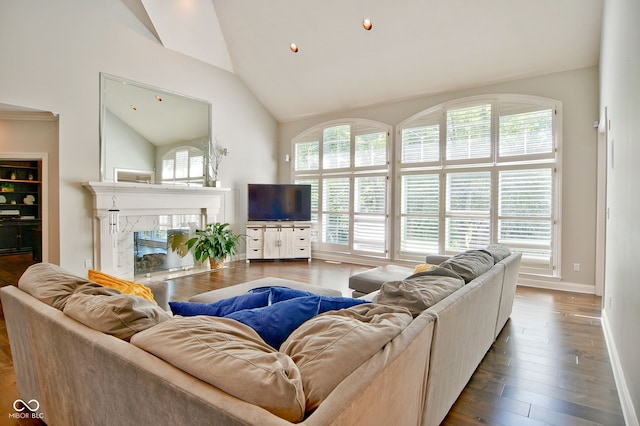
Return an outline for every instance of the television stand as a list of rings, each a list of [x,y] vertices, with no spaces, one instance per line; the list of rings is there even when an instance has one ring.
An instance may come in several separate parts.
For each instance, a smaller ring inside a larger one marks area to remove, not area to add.
[[[251,260],[280,259],[306,259],[310,261],[311,257],[311,244],[310,240],[311,222],[292,222],[284,221],[282,222],[248,222],[246,229],[247,240],[246,247],[246,260],[248,264]]]

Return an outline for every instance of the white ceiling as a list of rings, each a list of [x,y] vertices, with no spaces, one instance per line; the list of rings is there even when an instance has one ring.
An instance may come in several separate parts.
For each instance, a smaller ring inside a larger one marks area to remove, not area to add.
[[[210,63],[225,69],[231,69],[224,61],[228,54],[233,70],[277,120],[285,122],[305,117],[515,79],[592,66],[598,64],[602,0],[317,0],[184,0],[185,11],[174,7],[171,12],[177,22],[196,32],[203,20],[189,20],[187,15],[209,18],[213,27],[220,27],[228,52],[220,52],[222,43],[209,43],[203,48],[218,50],[208,55],[223,58]],[[364,17],[373,20],[373,30],[365,31],[361,24]],[[148,13],[163,41],[167,36],[156,22],[153,13]],[[301,48],[296,55],[289,50],[292,41]],[[188,54],[187,47],[173,44],[171,48]],[[152,0],[143,0],[148,12]],[[194,13],[193,8],[201,8],[203,13]]]

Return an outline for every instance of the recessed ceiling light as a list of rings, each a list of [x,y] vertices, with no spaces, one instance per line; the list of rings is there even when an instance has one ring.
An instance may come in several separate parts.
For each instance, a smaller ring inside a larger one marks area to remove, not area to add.
[[[362,23],[364,29],[368,31],[371,30],[373,25],[371,20],[367,18],[365,18]]]
[[[130,108],[135,111],[137,110],[137,107],[134,105],[130,105]]]
[[[160,102],[162,101],[162,100],[161,96],[157,95],[156,97],[155,95],[155,99]]]
[[[298,53],[299,49],[298,47],[295,43],[291,43],[290,46],[290,50],[294,53]]]

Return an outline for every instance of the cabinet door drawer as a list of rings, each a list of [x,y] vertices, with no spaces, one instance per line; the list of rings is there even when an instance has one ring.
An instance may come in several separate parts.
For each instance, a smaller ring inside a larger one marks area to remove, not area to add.
[[[263,245],[263,240],[260,238],[249,238],[247,239],[248,247],[250,248],[261,249]]]
[[[295,257],[300,258],[309,258],[310,256],[310,248],[308,247],[296,247],[295,252]]]
[[[296,236],[297,237],[309,237],[310,235],[310,228],[308,227],[297,227],[293,229]]]
[[[246,232],[249,238],[262,238],[263,230],[263,228],[258,228],[252,227],[246,229]]]
[[[307,237],[297,237],[295,241],[295,246],[301,248],[308,247],[310,243],[309,238]]]
[[[259,259],[263,258],[263,250],[261,249],[253,249],[249,248],[251,249],[247,249],[247,259]]]

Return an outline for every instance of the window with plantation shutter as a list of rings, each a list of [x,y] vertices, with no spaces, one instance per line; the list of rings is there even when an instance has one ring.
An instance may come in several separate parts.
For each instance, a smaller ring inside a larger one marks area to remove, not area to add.
[[[499,134],[499,156],[504,157],[538,154],[553,154],[553,130],[552,121],[553,109],[546,107],[510,103],[500,107]]]
[[[401,176],[401,191],[403,195],[401,209],[401,227],[400,231],[401,237],[401,252],[412,254],[420,254],[425,252],[434,253],[439,252],[439,224],[440,176],[437,172],[428,174],[414,174]]]
[[[303,142],[295,145],[295,169],[300,171],[307,170],[317,170],[319,166],[319,141],[313,141],[311,142]]]
[[[312,246],[315,251],[323,251],[333,256],[337,253],[355,254],[385,258],[389,256],[389,193],[388,188],[390,164],[389,159],[389,126],[366,120],[355,120],[348,123],[342,122],[325,124],[307,130],[292,141],[293,163],[293,182],[312,185]]]
[[[552,233],[553,211],[552,201],[553,191],[553,169],[546,167],[531,169],[499,171],[499,185],[498,242],[520,248],[525,256],[544,268],[549,268],[552,263]]]
[[[488,245],[490,241],[490,217],[491,195],[491,174],[488,170],[480,172],[463,172],[447,173],[446,178],[446,251],[463,251]]]
[[[202,186],[204,181],[204,155],[201,149],[190,146],[186,146],[173,149],[163,156],[162,161],[161,183],[166,183],[187,185],[194,186]]]
[[[490,98],[476,97],[434,107],[405,121],[398,126],[398,201],[399,220],[396,228],[399,244],[396,255],[398,259],[420,260],[428,253],[454,254],[470,249],[484,247],[491,243],[502,243],[523,254],[520,271],[553,276],[558,274],[559,255],[557,214],[558,206],[559,167],[556,154],[559,143],[556,123],[560,118],[558,102],[529,96],[499,95]]]
[[[396,126],[391,156],[389,126],[368,120],[339,120],[312,127],[292,140],[292,181],[312,185],[312,249],[331,259],[355,255],[401,261],[424,262],[426,254],[453,255],[466,250],[482,248],[492,243],[501,243],[522,254],[521,273],[558,276],[560,272],[559,218],[561,170],[558,154],[561,142],[559,127],[562,117],[562,104],[554,100],[524,95],[490,95],[456,100],[432,107],[411,117]]]
[[[293,182],[296,184],[307,185],[311,185],[311,219],[312,225],[310,238],[312,243],[318,242],[318,230],[317,226],[318,222],[319,200],[319,196],[318,192],[319,188],[319,183],[318,179],[311,179],[298,179]]]
[[[491,118],[492,108],[491,104],[485,104],[457,109],[447,110],[446,153],[447,160],[462,160],[485,159],[490,158],[492,145],[491,130]]]
[[[351,156],[351,126],[347,125],[342,125],[324,129],[323,134],[323,168],[328,169],[345,168],[350,166]]]

